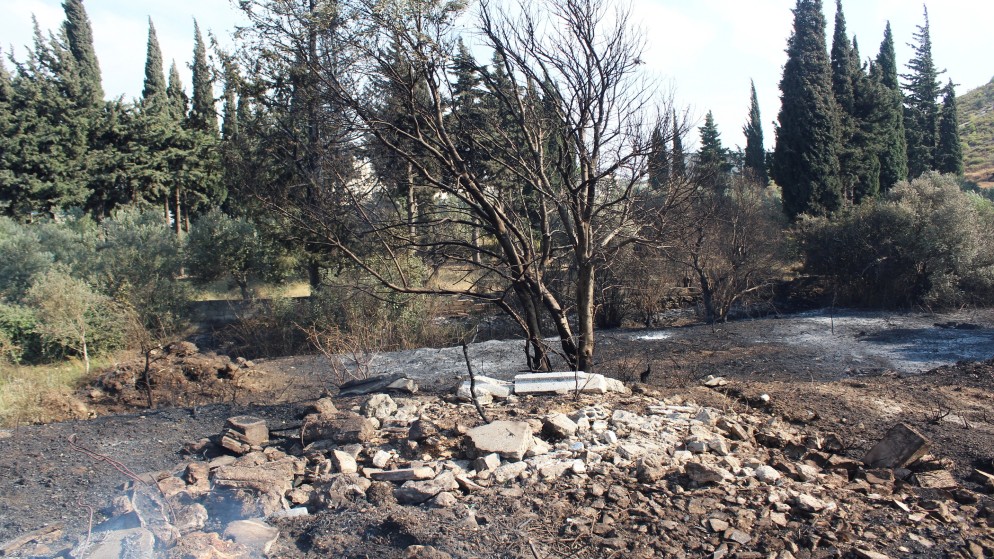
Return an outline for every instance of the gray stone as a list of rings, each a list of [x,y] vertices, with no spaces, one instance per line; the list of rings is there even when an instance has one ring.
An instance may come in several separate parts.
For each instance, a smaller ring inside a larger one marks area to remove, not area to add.
[[[437,508],[450,508],[454,506],[458,503],[458,500],[454,494],[448,491],[442,491],[433,498],[431,500],[431,505]]]
[[[154,557],[155,547],[155,538],[151,531],[144,528],[136,528],[132,529],[112,531],[99,534],[101,540],[87,552],[83,552],[88,559],[126,559],[134,557]],[[84,556],[81,554],[73,556]]]
[[[774,468],[768,465],[763,465],[755,469],[754,475],[757,480],[763,483],[772,484],[778,481],[782,477],[781,473]]]
[[[746,545],[752,541],[752,537],[748,534],[740,530],[736,529],[732,529],[724,535],[725,539],[735,542],[741,545]]]
[[[372,463],[374,467],[382,469],[386,467],[389,463],[392,458],[392,454],[383,450],[377,450],[372,457]]]
[[[438,435],[439,431],[438,427],[433,423],[425,419],[418,419],[412,423],[409,429],[408,437],[410,440],[421,441]]]
[[[435,477],[435,471],[429,467],[417,467],[377,472],[372,472],[369,477],[376,481],[388,481],[392,482],[429,480]]]
[[[467,434],[469,445],[477,456],[496,453],[509,460],[516,461],[522,460],[533,443],[533,438],[530,426],[527,422],[504,421],[495,421],[495,422],[472,429]]]
[[[704,484],[709,483],[716,483],[721,482],[724,478],[723,472],[716,468],[696,462],[689,462],[684,467],[685,474],[693,481]]]
[[[864,456],[863,461],[867,466],[874,468],[903,468],[918,460],[928,452],[929,442],[923,435],[904,423],[898,423]]]
[[[640,483],[651,484],[656,482],[665,476],[666,470],[660,457],[656,456],[647,456],[637,460],[636,471],[636,478]]]
[[[244,415],[227,418],[226,425],[228,428],[237,432],[241,441],[251,446],[262,446],[268,442],[269,432],[266,423],[264,419],[253,416]]]
[[[494,470],[501,465],[501,459],[499,454],[495,453],[492,453],[485,456],[482,456],[476,459],[472,463],[472,468],[478,472]]]
[[[280,535],[279,530],[258,519],[237,520],[228,524],[223,534],[225,538],[247,547],[253,556],[261,557],[267,554]]]
[[[364,416],[371,418],[375,418],[382,421],[388,418],[398,410],[398,407],[394,400],[387,394],[374,394],[367,399],[361,406],[360,411]]]
[[[398,502],[402,504],[420,504],[425,502],[442,492],[454,490],[459,488],[454,475],[451,471],[445,470],[433,479],[422,481],[407,481],[401,486],[394,490],[394,494]]]
[[[487,399],[489,404],[494,398],[501,399],[506,399],[511,395],[512,383],[480,375],[475,375],[475,386],[474,390],[478,400]],[[457,398],[464,401],[471,401],[470,388],[471,382],[468,380],[462,383],[458,388],[456,394]]]
[[[521,474],[528,470],[528,464],[522,461],[505,464],[493,470],[493,478],[496,483],[503,484],[516,478]]]
[[[328,440],[338,444],[346,444],[368,442],[376,435],[376,428],[370,419],[350,412],[343,412],[332,418],[321,416],[309,416],[302,430],[302,437],[305,442]]]
[[[417,386],[413,381],[402,374],[397,374],[393,375],[382,375],[365,379],[360,379],[349,381],[340,386],[339,396],[353,396],[392,391],[413,393],[417,392]]]
[[[801,493],[793,500],[798,509],[807,513],[816,513],[823,510],[828,506],[824,502],[808,494]]]
[[[516,395],[529,394],[540,394],[569,393],[574,392],[604,394],[608,391],[608,385],[604,376],[599,374],[592,374],[580,371],[576,372],[570,371],[566,372],[528,373],[516,375],[514,379],[514,391]]]
[[[547,415],[543,420],[542,433],[547,436],[553,439],[567,439],[575,435],[578,429],[578,424],[564,414],[560,413]]]

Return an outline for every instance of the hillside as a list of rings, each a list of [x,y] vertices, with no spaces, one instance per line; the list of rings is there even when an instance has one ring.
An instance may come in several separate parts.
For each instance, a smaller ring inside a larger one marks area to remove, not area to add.
[[[957,98],[966,177],[985,187],[994,187],[994,78],[988,84],[975,89]]]

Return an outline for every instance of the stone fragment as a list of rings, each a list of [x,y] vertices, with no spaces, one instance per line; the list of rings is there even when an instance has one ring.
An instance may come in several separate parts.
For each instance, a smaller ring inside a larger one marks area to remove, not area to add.
[[[716,483],[721,482],[724,478],[723,474],[719,469],[697,462],[689,462],[684,467],[685,474],[693,481],[704,484],[709,483]]]
[[[258,447],[268,443],[269,433],[268,428],[264,419],[253,416],[245,415],[241,416],[230,417],[226,421],[226,435],[236,439],[245,444]]]
[[[355,474],[358,470],[358,466],[354,457],[350,454],[341,450],[334,450],[328,455],[336,472],[344,474]]]
[[[266,555],[277,540],[280,534],[279,530],[258,519],[238,520],[229,523],[224,532],[224,537],[248,548],[253,556],[261,557]]]
[[[604,394],[608,391],[608,385],[604,376],[599,374],[592,374],[580,371],[575,372],[524,373],[514,376],[514,391],[516,395],[529,394],[540,394],[569,393],[574,392]]]
[[[415,545],[411,545],[405,549],[405,554],[403,555],[403,559],[452,559],[451,555],[445,552],[439,550],[431,546]]]
[[[334,508],[365,498],[367,491],[372,484],[370,480],[356,474],[339,474],[332,479],[331,483],[327,485],[316,495],[316,501],[319,506]]]
[[[85,555],[89,559],[126,559],[132,557],[153,557],[155,552],[155,538],[151,531],[144,528],[134,528],[126,530],[118,530],[101,533],[101,540],[88,550],[84,550],[78,555],[74,554],[73,556],[81,557]]]
[[[533,442],[531,447],[526,453],[526,457],[530,458],[547,454],[553,449],[548,443],[541,439],[537,438],[533,438]]]
[[[381,449],[376,451],[372,457],[372,463],[374,467],[382,469],[386,467],[389,463],[392,458],[392,454],[388,452]]]
[[[718,533],[723,533],[731,527],[728,522],[724,520],[715,518],[708,519],[708,524],[712,531]]]
[[[353,396],[392,391],[412,393],[418,392],[416,383],[402,374],[396,374],[394,375],[382,375],[364,379],[358,379],[347,382],[340,386],[339,396]]]
[[[855,548],[855,556],[860,559],[891,559],[888,555],[864,548]]]
[[[328,440],[338,444],[364,443],[369,441],[376,435],[376,429],[370,419],[350,412],[344,412],[332,418],[317,417],[305,422],[302,428],[302,437],[305,442]]]
[[[746,545],[752,541],[752,537],[748,534],[741,530],[735,529],[731,529],[724,534],[724,539],[732,541],[741,545]]]
[[[521,474],[528,470],[528,464],[522,461],[505,464],[493,470],[493,478],[496,483],[503,484],[516,478]]]
[[[495,453],[492,453],[485,456],[482,456],[476,459],[472,463],[472,468],[478,472],[494,470],[501,465],[501,459],[499,454]]]
[[[564,414],[558,413],[547,415],[543,420],[542,433],[552,439],[558,440],[561,439],[567,439],[573,436],[577,433],[578,427],[577,423]]]
[[[214,532],[207,533],[201,532],[195,532],[185,535],[169,552],[169,557],[181,557],[185,559],[221,559],[225,558],[238,559],[246,559],[251,556],[251,551],[246,547],[229,540],[222,539],[218,533]],[[127,557],[158,557],[158,555],[130,555]]]
[[[319,415],[332,416],[339,412],[331,398],[326,397],[316,400],[312,405],[313,411]]]
[[[495,421],[495,422],[472,429],[467,433],[468,444],[475,455],[479,456],[493,453],[497,453],[507,460],[516,461],[522,460],[533,443],[533,438],[530,426],[527,422],[505,421]]]
[[[651,484],[656,482],[665,476],[666,470],[661,459],[657,456],[647,456],[637,460],[636,471],[636,478],[640,483]]]
[[[429,467],[416,467],[412,468],[406,468],[386,471],[374,472],[370,474],[370,478],[376,481],[388,481],[392,482],[417,481],[429,480],[435,477],[435,471]]]
[[[867,466],[877,468],[900,468],[908,466],[923,456],[928,452],[929,442],[925,437],[904,423],[898,423],[888,431],[886,435],[864,456],[863,461]]]
[[[816,513],[823,510],[828,506],[824,502],[808,494],[802,493],[797,496],[794,500],[796,507],[801,511],[807,513]]]
[[[450,508],[454,506],[458,503],[457,497],[452,493],[448,491],[442,491],[433,498],[431,500],[431,505],[437,508]]]
[[[494,399],[507,399],[511,394],[513,385],[509,382],[480,375],[475,375],[475,391],[478,400],[488,398],[490,402]],[[458,388],[456,394],[457,398],[463,401],[471,401],[470,390],[470,381],[466,379]]]
[[[994,492],[994,475],[988,473],[975,468],[972,475],[973,480],[980,484],[989,492]]]
[[[720,429],[726,432],[731,439],[736,440],[745,441],[751,438],[747,429],[738,423],[725,418],[719,418],[716,423],[716,426]]]
[[[452,471],[447,470],[441,473],[433,479],[422,481],[407,481],[401,486],[394,490],[394,494],[398,502],[402,504],[420,504],[425,502],[442,492],[458,489],[458,484]]]
[[[708,375],[702,382],[703,385],[707,387],[718,387],[727,385],[728,381],[722,377],[717,377],[713,375]]]
[[[366,417],[381,420],[385,420],[397,411],[398,407],[395,401],[387,394],[375,394],[366,399],[360,408],[360,413]]]
[[[755,469],[754,475],[758,481],[763,483],[772,484],[778,481],[781,477],[780,472],[768,465],[763,465]]]
[[[943,470],[935,470],[937,471],[921,472],[915,474],[914,478],[918,485],[924,488],[937,489],[953,489],[958,487],[958,484],[949,471]]]
[[[209,517],[206,509],[201,503],[193,503],[189,505],[174,505],[172,522],[173,526],[183,534],[202,530],[205,526]]]

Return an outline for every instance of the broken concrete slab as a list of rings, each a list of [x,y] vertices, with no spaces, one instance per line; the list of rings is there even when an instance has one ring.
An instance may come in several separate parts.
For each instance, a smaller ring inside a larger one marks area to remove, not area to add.
[[[229,417],[226,422],[226,427],[230,430],[234,431],[240,436],[236,437],[241,441],[252,446],[261,446],[266,444],[269,439],[269,431],[265,420],[258,417],[247,415]]]
[[[527,422],[505,421],[495,421],[495,422],[472,429],[466,434],[470,450],[477,456],[483,456],[488,454],[495,453],[510,461],[521,461],[533,444],[533,438],[531,428]]]
[[[529,394],[549,394],[574,392],[603,394],[608,391],[608,384],[604,376],[599,374],[590,374],[582,371],[576,372],[565,372],[531,373],[520,374],[514,377],[514,391],[516,395]]]
[[[490,399],[505,399],[510,396],[513,386],[511,382],[505,381],[484,376],[475,376],[475,393],[478,399],[485,399],[489,396]],[[471,401],[470,388],[471,382],[467,379],[457,388],[456,397],[463,401]]]
[[[915,462],[928,452],[929,442],[923,435],[904,423],[898,423],[888,431],[886,435],[864,456],[863,461],[866,465],[872,468],[903,468]]]
[[[578,424],[564,414],[560,413],[555,413],[545,417],[543,421],[542,433],[547,436],[553,439],[567,439],[575,435],[578,429]]]
[[[330,440],[339,444],[347,444],[367,442],[376,435],[376,427],[370,419],[350,412],[343,412],[331,419],[324,416],[309,416],[302,429],[302,437],[306,443],[324,440]]]

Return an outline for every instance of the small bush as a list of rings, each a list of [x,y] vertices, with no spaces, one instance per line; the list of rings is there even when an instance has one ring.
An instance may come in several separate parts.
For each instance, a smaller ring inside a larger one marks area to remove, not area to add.
[[[841,303],[889,307],[924,305],[931,307],[946,307],[994,302],[994,248],[987,238],[994,227],[994,214],[988,201],[976,195],[962,192],[955,177],[932,174],[896,186],[885,196],[845,210],[830,218],[805,218],[796,229],[805,254],[807,272],[832,277]]]

